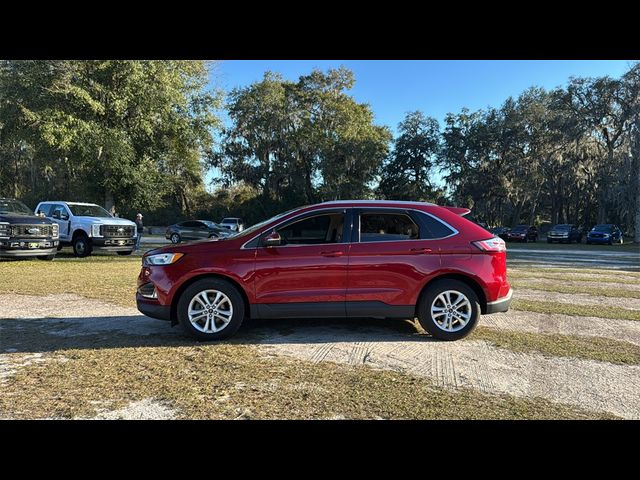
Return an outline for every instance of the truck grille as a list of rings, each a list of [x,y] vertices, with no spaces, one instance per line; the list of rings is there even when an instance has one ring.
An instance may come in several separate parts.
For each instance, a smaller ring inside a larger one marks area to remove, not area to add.
[[[108,238],[129,238],[134,237],[135,227],[131,226],[109,225],[102,225],[100,228],[100,232],[103,237]]]
[[[32,238],[49,237],[53,236],[53,225],[11,225],[11,237],[25,237]]]

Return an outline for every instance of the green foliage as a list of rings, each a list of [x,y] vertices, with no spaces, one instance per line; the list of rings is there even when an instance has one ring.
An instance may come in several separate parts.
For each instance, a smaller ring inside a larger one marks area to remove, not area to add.
[[[431,117],[426,117],[422,112],[416,111],[407,114],[405,118],[398,126],[400,135],[395,141],[394,149],[389,160],[385,163],[378,191],[380,196],[387,199],[406,200],[436,201],[441,197],[443,192],[436,188],[431,180],[437,156],[440,152],[441,144],[441,137],[437,120]]]
[[[208,75],[207,64],[199,61],[2,61],[0,68],[0,194],[23,198],[34,207],[38,200],[57,198],[94,201],[125,214],[138,210],[156,209],[168,202],[180,205],[181,209],[190,210],[190,196],[203,188],[202,158],[210,152],[213,142],[211,130],[220,124],[214,112],[220,105],[220,95],[206,90]]]
[[[280,75],[267,72],[262,80],[247,87],[232,91],[228,100],[228,111],[233,125],[224,134],[222,147],[213,158],[212,165],[221,169],[223,174],[222,185],[228,185],[240,181],[259,191],[261,211],[271,214],[283,206],[293,206],[331,199],[368,197],[372,191],[371,186],[387,152],[391,136],[388,128],[373,125],[373,114],[368,105],[358,104],[346,92],[354,83],[353,75],[348,69],[341,68],[326,72],[314,71],[296,82],[284,81]]]

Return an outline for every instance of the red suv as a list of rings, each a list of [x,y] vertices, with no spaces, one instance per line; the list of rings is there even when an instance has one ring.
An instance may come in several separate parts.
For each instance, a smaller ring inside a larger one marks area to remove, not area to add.
[[[371,201],[335,201],[295,209],[248,228],[233,237],[159,248],[144,255],[136,296],[138,309],[146,315],[180,324],[189,335],[202,340],[224,339],[235,333],[246,316],[263,319],[272,318],[364,317],[418,319],[423,328],[435,337],[444,340],[455,340],[470,334],[482,314],[508,311],[512,293],[506,278],[506,250],[504,241],[463,217],[470,210],[415,202]]]

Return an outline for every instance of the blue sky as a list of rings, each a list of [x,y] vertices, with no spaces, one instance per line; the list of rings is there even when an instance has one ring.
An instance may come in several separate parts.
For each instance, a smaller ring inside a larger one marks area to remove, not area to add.
[[[516,96],[531,86],[539,86],[549,89],[566,84],[571,76],[589,77],[607,75],[619,78],[633,63],[626,60],[584,60],[565,61],[495,60],[491,61],[477,60],[466,61],[454,60],[355,60],[228,60],[218,63],[211,73],[211,83],[228,91],[236,87],[242,87],[261,79],[265,71],[270,70],[281,73],[286,79],[293,80],[315,68],[325,70],[343,65],[354,72],[356,83],[350,93],[357,101],[369,104],[375,114],[375,123],[389,126],[395,134],[397,125],[408,111],[420,110],[442,122],[448,112],[458,112],[464,107],[474,110],[490,106],[497,107],[510,96]]]

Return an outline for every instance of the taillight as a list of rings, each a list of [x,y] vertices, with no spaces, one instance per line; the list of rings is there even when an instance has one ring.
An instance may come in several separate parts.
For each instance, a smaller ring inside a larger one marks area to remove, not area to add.
[[[502,252],[506,251],[506,246],[505,241],[498,237],[494,237],[486,240],[475,241],[471,243],[481,250],[487,252]]]

